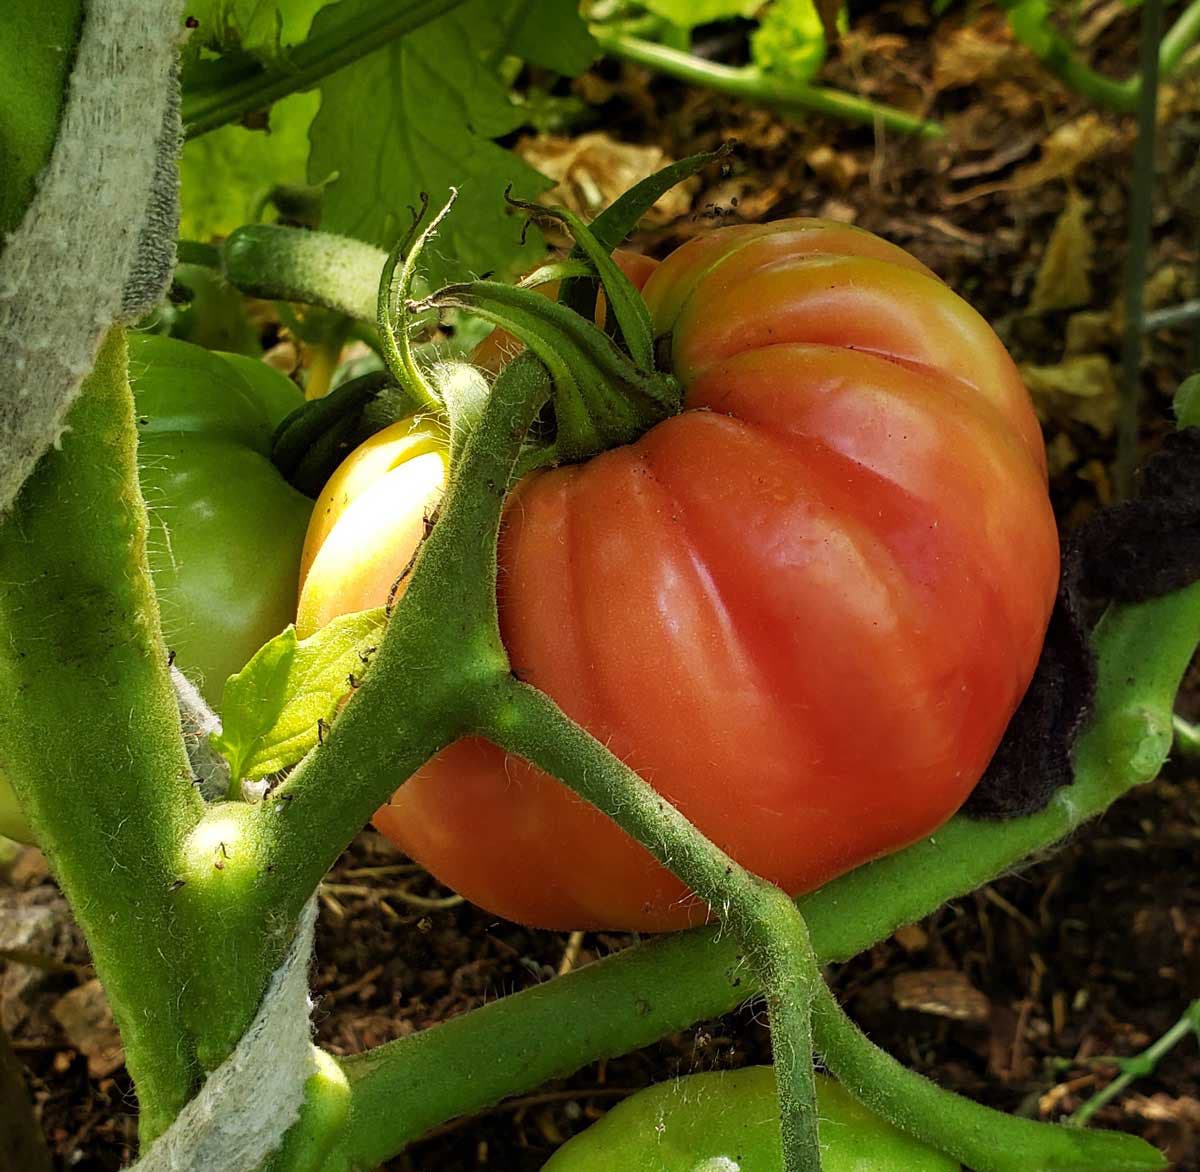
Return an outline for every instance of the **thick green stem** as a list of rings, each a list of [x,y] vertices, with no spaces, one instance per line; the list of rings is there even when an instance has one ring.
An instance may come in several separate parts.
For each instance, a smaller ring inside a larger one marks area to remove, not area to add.
[[[1138,135],[1135,147],[1128,246],[1124,279],[1124,331],[1122,361],[1122,383],[1117,425],[1117,451],[1114,471],[1115,489],[1119,497],[1128,497],[1132,491],[1137,458],[1143,343],[1144,287],[1152,224],[1158,81],[1158,48],[1161,30],[1162,0],[1144,0],[1141,16],[1140,62],[1142,71],[1138,103]]]
[[[940,137],[945,133],[937,123],[891,107],[883,106],[841,91],[794,82],[770,76],[752,67],[733,67],[709,61],[664,45],[627,36],[597,24],[590,29],[603,50],[611,55],[651,69],[684,82],[738,98],[779,108],[785,115],[805,111],[833,116],[850,122],[882,126],[890,130],[932,138]]]
[[[198,921],[222,922],[209,964],[194,980],[188,996],[199,1057],[207,1067],[219,1062],[242,1034],[289,939],[301,909],[333,862],[371,815],[420,765],[471,727],[470,697],[483,681],[507,679],[508,666],[495,615],[496,539],[501,509],[523,436],[550,389],[541,364],[527,360],[510,364],[493,388],[484,417],[466,445],[460,465],[454,471],[441,516],[424,546],[364,679],[330,731],[271,797],[257,806],[227,802],[210,808],[188,843],[187,886],[178,894]]]
[[[192,783],[145,553],[146,519],[135,463],[136,435],[123,332],[112,330],[69,420],[61,447],[44,455],[0,530],[0,768],[19,795],[31,825],[84,931],[122,1034],[128,1066],[137,1084],[143,1138],[153,1137],[170,1121],[192,1092],[196,1073],[179,1003],[189,945],[177,920],[174,888],[179,846],[201,815],[202,802]]]
[[[1162,1153],[1136,1137],[1116,1132],[1088,1132],[1003,1114],[941,1089],[873,1045],[845,1015],[827,989],[819,988],[813,1008],[817,1044],[826,1065],[845,1087],[871,1109],[919,1139],[957,1158],[976,1172],[1154,1172],[1167,1166]]]
[[[1147,313],[1143,320],[1143,329],[1148,332],[1196,323],[1200,324],[1200,298],[1188,300],[1180,304]]]
[[[699,1021],[726,1013],[758,991],[737,942],[729,933],[700,929],[648,942],[418,1034],[343,1061],[354,1088],[354,1107],[344,1149],[365,1165],[384,1159],[441,1122],[565,1076],[589,1062],[632,1051]],[[1064,838],[1133,787],[1155,776],[1170,748],[1173,699],[1200,637],[1200,585],[1168,597],[1111,611],[1095,634],[1100,674],[1096,719],[1081,743],[1075,781],[1037,815],[1001,822],[977,822],[958,816],[931,837],[828,884],[799,900],[820,963],[845,961],[950,901],[1002,876]]]
[[[275,225],[249,225],[237,229],[225,240],[220,253],[224,275],[236,288],[251,296],[320,306],[374,325],[380,275],[388,258],[386,253],[368,244],[331,234]]]
[[[711,906],[743,947],[751,969],[765,995],[769,1014],[780,1103],[785,1172],[819,1172],[820,1162],[812,1058],[811,1002],[821,981],[807,927],[796,905],[779,889],[748,872],[699,832],[676,808],[567,715],[545,694],[512,679],[487,696],[476,726],[483,735],[548,772],[612,819]]]
[[[194,88],[185,84],[181,113],[187,136],[193,138],[240,119],[294,93],[312,88],[326,77],[461,5],[466,0],[384,0],[373,5],[360,6],[336,27],[295,47],[279,65],[268,68],[248,58],[221,70],[214,84]]]

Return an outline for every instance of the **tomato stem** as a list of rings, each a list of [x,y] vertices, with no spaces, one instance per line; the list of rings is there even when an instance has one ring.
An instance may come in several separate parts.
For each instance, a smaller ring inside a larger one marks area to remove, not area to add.
[[[1162,13],[1162,0],[1146,0],[1142,6],[1140,46],[1141,82],[1137,94],[1138,132],[1134,150],[1129,233],[1124,279],[1124,330],[1122,350],[1122,381],[1117,423],[1117,450],[1114,470],[1115,490],[1120,499],[1132,495],[1139,429],[1139,409],[1142,397],[1141,368],[1144,345],[1145,276],[1152,231],[1159,64],[1158,50]]]
[[[781,890],[750,873],[701,833],[684,815],[589,733],[573,721],[543,692],[509,679],[486,697],[478,718],[478,730],[496,744],[542,768],[611,818],[707,903],[741,943],[767,1002],[779,1096],[785,1172],[819,1172],[821,1166],[813,1071],[811,1006],[821,980],[807,926],[799,909]]]
[[[814,112],[869,126],[878,125],[894,131],[939,139],[945,132],[939,124],[912,113],[872,102],[856,95],[825,87],[815,86],[769,75],[752,66],[735,67],[708,60],[669,46],[627,35],[601,25],[591,25],[591,31],[603,50],[610,55],[651,69],[670,77],[737,98],[770,106],[793,116],[803,112]]]
[[[129,1069],[137,1084],[143,1138],[163,1130],[190,1095],[197,1073],[178,991],[186,986],[193,943],[181,928],[174,888],[179,847],[200,816],[203,802],[193,786],[146,556],[146,517],[135,464],[136,434],[123,330],[111,329],[70,418],[61,446],[45,454],[0,527],[0,693],[0,760],[84,932],[122,1034]]]
[[[942,1089],[900,1063],[870,1042],[846,1016],[824,985],[817,990],[813,1010],[817,1043],[825,1063],[851,1093],[876,1113],[922,1141],[960,1160],[977,1172],[1154,1172],[1167,1166],[1161,1153],[1141,1138],[1117,1132],[1088,1132],[1004,1114]]]
[[[374,325],[380,276],[388,255],[378,248],[337,235],[276,225],[249,225],[235,229],[220,247],[222,273],[237,289],[250,296],[319,306]]]

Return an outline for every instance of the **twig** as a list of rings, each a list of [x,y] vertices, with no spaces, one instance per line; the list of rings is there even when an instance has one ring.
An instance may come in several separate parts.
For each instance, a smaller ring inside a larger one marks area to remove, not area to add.
[[[1118,496],[1125,499],[1131,494],[1137,457],[1145,275],[1150,242],[1153,194],[1159,59],[1158,48],[1161,32],[1162,0],[1145,0],[1142,10],[1140,47],[1141,81],[1138,108],[1138,137],[1135,147],[1128,250],[1124,283],[1125,326],[1122,365],[1122,391],[1117,424],[1117,450],[1114,479]]]
[[[1084,1127],[1099,1110],[1123,1093],[1133,1082],[1154,1072],[1159,1061],[1182,1040],[1190,1035],[1200,1036],[1200,998],[1190,1004],[1175,1024],[1152,1045],[1134,1057],[1112,1059],[1120,1066],[1121,1074],[1085,1103],[1067,1119],[1070,1126]]]

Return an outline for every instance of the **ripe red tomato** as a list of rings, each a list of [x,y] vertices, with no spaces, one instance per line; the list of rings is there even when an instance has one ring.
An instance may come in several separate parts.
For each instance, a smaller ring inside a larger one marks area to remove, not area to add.
[[[841,224],[799,220],[721,230],[683,245],[654,272],[643,289],[659,335],[670,335],[673,368],[686,388],[685,410],[630,444],[576,465],[528,476],[513,494],[501,538],[500,611],[503,636],[517,675],[544,690],[744,865],[796,894],[932,832],[958,808],[982,773],[1034,671],[1058,580],[1058,547],[1039,428],[1015,366],[986,322],[909,254],[872,235]],[[493,912],[543,927],[660,930],[702,921],[708,911],[633,841],[557,782],[481,740],[454,744],[415,775],[376,816],[376,825],[444,882]],[[389,585],[412,551],[397,546],[389,563]],[[339,601],[327,594],[321,609],[327,622]],[[324,593],[313,569],[304,592]]]

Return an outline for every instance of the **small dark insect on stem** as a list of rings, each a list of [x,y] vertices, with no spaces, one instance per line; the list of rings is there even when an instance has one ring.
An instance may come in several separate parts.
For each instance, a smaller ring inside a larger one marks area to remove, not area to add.
[[[370,656],[378,649],[374,646],[371,646],[357,652],[361,663],[365,666],[370,662]]]
[[[176,658],[176,650],[172,648],[168,649],[167,660],[168,669],[174,665]]]
[[[323,745],[325,735],[329,730],[329,724],[322,718],[318,718],[317,724],[318,740],[318,745]]]
[[[360,682],[352,671],[347,677],[347,681],[351,689],[358,689]]]

